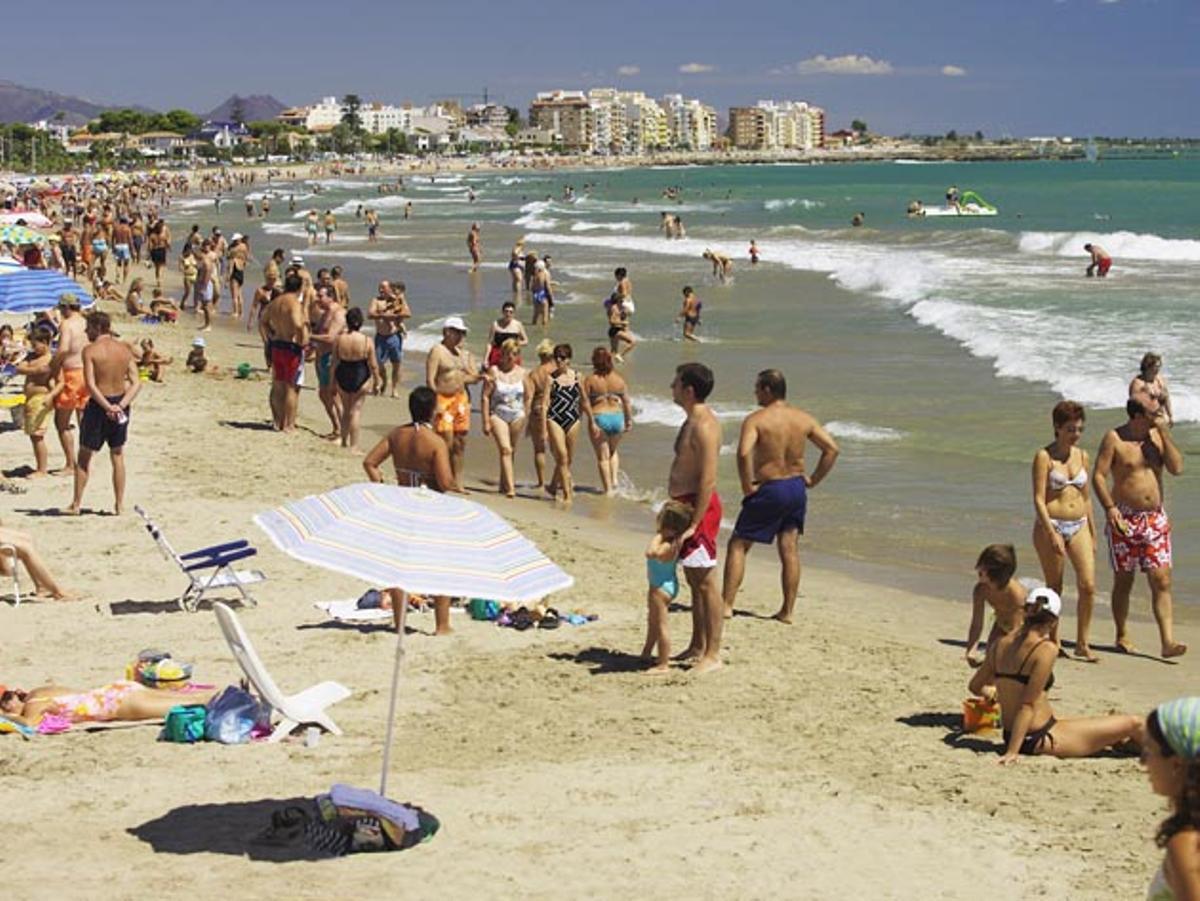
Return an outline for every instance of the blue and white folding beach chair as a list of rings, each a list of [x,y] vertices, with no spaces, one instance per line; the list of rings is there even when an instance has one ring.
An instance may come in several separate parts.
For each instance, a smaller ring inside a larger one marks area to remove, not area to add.
[[[264,581],[267,577],[259,570],[235,570],[231,564],[257,554],[257,550],[245,539],[212,546],[181,554],[176,553],[161,530],[140,506],[134,506],[135,510],[143,520],[148,531],[165,557],[175,563],[189,580],[189,586],[178,599],[179,608],[194,613],[205,594],[211,590],[234,586],[245,604],[257,607],[257,602],[247,590],[246,586]]]

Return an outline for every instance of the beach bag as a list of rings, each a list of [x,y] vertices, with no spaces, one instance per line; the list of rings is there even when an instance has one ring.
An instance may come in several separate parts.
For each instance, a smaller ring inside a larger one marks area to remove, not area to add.
[[[498,619],[501,612],[501,608],[499,603],[493,600],[487,600],[479,598],[472,598],[468,605],[469,614],[473,620],[482,621],[492,621]]]
[[[179,743],[193,743],[205,740],[207,709],[202,705],[179,705],[169,709],[164,725],[158,740]]]
[[[229,744],[248,743],[262,712],[258,699],[238,686],[228,686],[210,701],[207,708],[208,715],[205,733],[208,740]]]

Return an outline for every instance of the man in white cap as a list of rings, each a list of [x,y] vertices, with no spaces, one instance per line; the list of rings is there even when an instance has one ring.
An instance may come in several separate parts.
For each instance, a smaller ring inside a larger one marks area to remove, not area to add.
[[[454,479],[451,490],[463,492],[462,479],[466,437],[470,427],[471,404],[466,386],[485,379],[474,357],[462,344],[469,329],[460,316],[450,316],[443,323],[443,341],[431,349],[426,359],[426,383],[437,395],[437,407],[434,419],[434,429],[448,445]]]

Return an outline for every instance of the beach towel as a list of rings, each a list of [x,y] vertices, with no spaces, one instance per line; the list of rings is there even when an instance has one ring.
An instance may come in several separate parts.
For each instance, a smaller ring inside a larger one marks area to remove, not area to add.
[[[356,599],[343,599],[333,601],[315,602],[314,607],[321,610],[329,617],[340,622],[354,623],[358,624],[390,622],[394,619],[391,609],[373,608],[358,608]]]
[[[27,740],[33,737],[36,733],[35,729],[4,716],[0,714],[0,734],[17,734]]]

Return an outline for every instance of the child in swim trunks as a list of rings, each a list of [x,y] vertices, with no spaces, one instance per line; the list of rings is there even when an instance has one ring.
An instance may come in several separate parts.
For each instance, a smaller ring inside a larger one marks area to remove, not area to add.
[[[667,501],[659,512],[655,533],[645,551],[649,587],[647,596],[648,612],[647,636],[641,656],[655,660],[648,672],[663,673],[668,671],[670,647],[667,625],[668,607],[678,594],[679,584],[677,571],[680,537],[691,523],[692,509],[688,505],[675,501]]]

